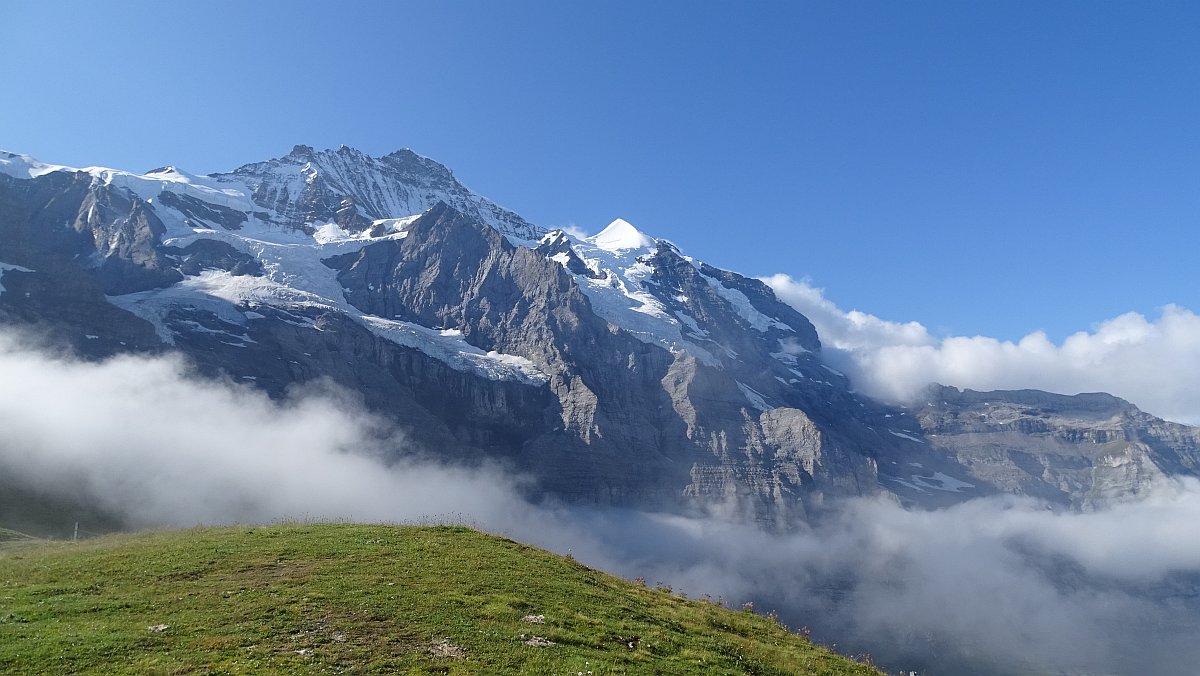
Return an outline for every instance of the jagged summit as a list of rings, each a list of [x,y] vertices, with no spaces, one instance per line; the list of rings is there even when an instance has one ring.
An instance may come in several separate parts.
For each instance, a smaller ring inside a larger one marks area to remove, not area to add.
[[[426,211],[440,201],[472,217],[477,218],[516,240],[525,241],[538,239],[545,231],[512,212],[475,193],[457,180],[449,169],[433,160],[404,148],[380,157],[373,157],[347,145],[319,151],[307,145],[296,145],[287,156],[245,165],[231,172],[211,174],[210,178],[224,185],[243,186],[254,204],[268,212],[272,221],[285,228],[308,229],[317,224],[332,222],[353,229],[360,229],[377,220],[400,218]]]
[[[357,163],[361,165],[360,170],[369,171],[375,164],[382,164],[410,171],[415,174],[425,174],[451,180],[454,173],[446,166],[409,148],[401,148],[376,158],[352,146],[341,144],[336,148],[316,149],[312,146],[304,144],[296,144],[286,155],[262,161],[245,164],[230,172],[217,172],[209,175],[214,178],[235,174],[254,174],[269,166],[278,165],[313,164],[313,169],[330,169],[334,161],[346,165]]]

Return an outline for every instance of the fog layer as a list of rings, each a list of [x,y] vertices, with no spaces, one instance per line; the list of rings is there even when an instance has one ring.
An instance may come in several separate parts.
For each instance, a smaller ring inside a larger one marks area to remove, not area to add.
[[[461,470],[429,460],[438,449],[409,449],[402,434],[360,408],[352,397],[331,389],[310,389],[277,403],[245,385],[196,379],[178,359],[124,357],[86,364],[21,348],[17,337],[0,335],[0,483],[51,495],[68,493],[117,515],[132,526],[271,521],[296,518],[393,522],[446,519],[465,522],[553,550],[626,577],[641,576],[695,596],[707,594],[735,606],[751,600],[759,612],[777,610],[788,625],[814,627],[814,637],[848,652],[870,652],[887,666],[941,674],[1037,672],[1191,674],[1199,661],[1197,592],[1200,575],[1200,485],[1190,480],[1166,482],[1149,499],[1090,514],[1060,514],[1027,499],[982,499],[937,512],[908,511],[886,501],[848,500],[834,518],[792,535],[771,535],[746,524],[624,511],[530,506],[517,495],[516,480],[494,469]]]

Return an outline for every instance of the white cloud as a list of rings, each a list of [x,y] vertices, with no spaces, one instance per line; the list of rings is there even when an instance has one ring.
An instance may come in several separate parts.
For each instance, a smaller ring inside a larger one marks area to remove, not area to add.
[[[936,338],[917,322],[893,323],[858,311],[845,312],[824,297],[823,291],[785,275],[762,278],[785,301],[810,318],[816,327],[831,361],[850,374],[858,390],[891,401],[906,401],[930,382],[978,390],[1033,388],[1068,394],[1103,391],[1119,396],[1162,418],[1200,425],[1200,316],[1185,308],[1168,304],[1155,321],[1133,312],[1100,322],[1091,332],[1081,331],[1056,344],[1037,331],[1013,343],[983,336]]]
[[[463,511],[486,513],[500,504],[517,502],[511,483],[482,473],[411,462],[384,466],[404,448],[404,439],[380,420],[363,411],[346,393],[324,388],[277,403],[249,387],[190,377],[184,361],[177,358],[122,356],[99,363],[84,363],[27,351],[16,338],[0,336],[0,477],[51,492],[67,490],[132,525],[178,525],[316,517],[364,520],[398,520]]]
[[[568,225],[560,226],[563,231],[576,239],[581,240],[586,239],[590,235],[578,225],[574,223],[569,223]]]
[[[1200,541],[1193,536],[1200,514],[1200,482],[1185,480],[1161,484],[1149,499],[1089,514],[1056,514],[1030,498],[992,498],[933,512],[909,511],[889,502],[863,499],[848,502],[827,521],[790,535],[769,534],[747,524],[628,511],[534,506],[520,499],[514,479],[494,469],[466,470],[426,460],[394,460],[407,443],[384,422],[365,412],[345,392],[315,390],[277,402],[248,387],[193,377],[179,358],[121,357],[98,363],[75,361],[21,348],[21,340],[0,334],[0,482],[49,495],[72,495],[143,526],[265,521],[292,518],[398,521],[446,516],[559,552],[614,573],[664,582],[691,594],[721,596],[733,606],[752,599],[760,612],[776,609],[790,626],[814,626],[814,637],[852,651],[870,651],[887,666],[929,673],[1121,673],[1190,674],[1200,659],[1194,628],[1200,624]],[[1104,335],[1138,338],[1139,324],[1132,323]]]
[[[1200,482],[1186,478],[1161,481],[1146,499],[1087,514],[1056,512],[1034,499],[1007,496],[979,499],[937,511],[908,510],[884,499],[854,499],[841,504],[830,518],[796,534],[778,535],[728,521],[625,512],[572,513],[555,521],[555,527],[523,535],[544,546],[570,546],[579,560],[622,574],[666,583],[693,596],[711,593],[735,607],[750,599],[761,613],[775,609],[791,627],[810,626],[819,641],[838,642],[844,652],[871,652],[885,667],[934,674],[1084,673],[1192,675],[1200,656],[1194,628],[1200,624],[1200,541],[1191,536],[1200,514]]]

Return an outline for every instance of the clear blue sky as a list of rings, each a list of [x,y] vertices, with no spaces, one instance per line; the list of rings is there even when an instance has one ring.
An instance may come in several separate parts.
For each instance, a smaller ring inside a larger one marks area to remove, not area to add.
[[[297,142],[325,148],[343,143],[377,155],[405,146],[445,163],[469,186],[544,226],[573,224],[592,233],[618,215],[710,262],[749,274],[808,276],[837,303],[895,320],[918,320],[937,332],[1014,338],[1041,327],[1057,338],[1131,309],[1150,314],[1167,302],[1200,309],[1200,3],[1108,2],[344,2],[38,2],[0,2],[5,54],[0,69],[0,147],[51,162],[142,170],[168,163],[202,174],[284,154]]]

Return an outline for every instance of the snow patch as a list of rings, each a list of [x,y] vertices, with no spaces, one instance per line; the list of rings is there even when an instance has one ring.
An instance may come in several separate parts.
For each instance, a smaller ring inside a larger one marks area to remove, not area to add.
[[[895,477],[880,474],[880,479],[893,482],[904,486],[919,492],[928,494],[929,491],[912,482]]]
[[[326,244],[351,239],[352,235],[347,231],[335,223],[330,222],[316,228],[312,238],[319,244]]]
[[[935,472],[932,478],[918,475],[912,475],[912,481],[920,487],[925,488],[948,492],[961,492],[963,489],[974,488],[975,485],[955,479],[941,472]]]
[[[319,245],[353,242],[363,244],[384,239],[402,239],[408,236],[407,227],[418,218],[420,214],[399,218],[379,219],[372,222],[371,227],[366,228],[359,232],[351,232],[334,223],[327,223],[316,226],[312,238]],[[374,237],[371,233],[380,231],[386,233],[378,237]]]
[[[5,273],[10,271],[28,273],[34,272],[35,271],[18,265],[4,263],[0,263],[0,279],[1,281]],[[5,288],[1,282],[0,285],[0,294],[4,294]]]
[[[796,365],[798,362],[796,356],[785,352],[772,352],[769,356],[789,366]]]
[[[432,329],[408,322],[386,319],[372,315],[362,315],[360,319],[373,333],[398,344],[417,349],[446,363],[457,370],[473,372],[492,380],[516,380],[533,385],[540,385],[548,382],[549,376],[524,357],[483,350],[468,343],[463,339],[461,331]]]
[[[739,381],[735,381],[739,389],[753,407],[761,411],[768,411],[776,407],[768,405],[763,395],[747,385]]]
[[[926,443],[924,440],[910,435],[892,430],[887,431],[894,436],[912,441],[919,443]]]
[[[795,331],[789,325],[767,316],[754,308],[748,297],[740,291],[727,287],[717,279],[701,273],[710,286],[715,291],[731,306],[733,310],[753,328],[763,333],[773,327],[788,331]]]
[[[372,227],[379,227],[386,231],[391,232],[398,233],[406,231],[408,227],[423,214],[416,214],[399,218],[392,218],[378,219],[372,222]]]
[[[295,306],[333,308],[329,302],[312,294],[281,285],[263,277],[237,276],[222,270],[204,270],[200,275],[189,277],[170,287],[107,297],[109,302],[138,316],[151,323],[160,339],[166,344],[175,345],[176,332],[167,325],[166,317],[172,308],[186,308],[210,312],[223,322],[234,325],[244,325],[249,318],[238,306],[247,303],[261,303],[281,307]],[[182,324],[194,330],[211,331],[185,322]]]
[[[689,337],[691,337],[702,340],[708,339],[709,333],[700,327],[695,319],[690,315],[680,311],[675,311],[674,316],[690,329]]]

